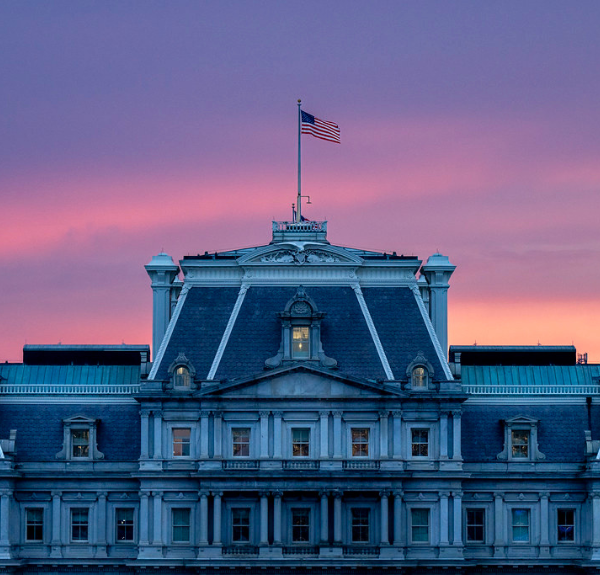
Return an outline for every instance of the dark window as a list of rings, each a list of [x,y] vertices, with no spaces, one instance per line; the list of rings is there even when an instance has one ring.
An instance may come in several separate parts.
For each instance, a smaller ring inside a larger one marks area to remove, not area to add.
[[[28,508],[26,511],[26,541],[43,541],[43,508]]]
[[[428,457],[428,446],[429,429],[412,429],[412,457]]]
[[[173,442],[173,457],[190,457],[190,446],[191,428],[173,428],[172,432]]]
[[[71,431],[72,445],[72,458],[89,458],[89,429],[74,429]]]
[[[352,509],[352,543],[367,543],[370,541],[369,532],[369,520],[370,510],[366,508],[359,508],[355,509]]]
[[[237,543],[248,543],[250,540],[250,508],[234,508],[232,511],[232,542]]]
[[[466,513],[466,525],[467,541],[472,542],[484,542],[485,534],[485,510],[481,509],[468,509]]]
[[[557,524],[558,530],[557,534],[558,542],[574,542],[574,531],[575,523],[574,525],[575,510],[571,509],[557,509]]]
[[[512,509],[512,524],[513,542],[529,542],[529,509]]]
[[[411,509],[412,533],[412,542],[425,543],[429,542],[429,509]]]
[[[248,457],[250,454],[250,428],[233,428],[232,431],[232,435],[233,457]]]
[[[309,457],[310,429],[306,428],[296,428],[292,430],[292,457]]]
[[[73,508],[71,511],[71,540],[74,542],[83,542],[88,541],[89,511],[87,508]]]
[[[172,510],[172,541],[178,543],[188,543],[190,540],[190,509],[186,508],[177,508]]]
[[[134,541],[134,510],[130,508],[118,508],[116,511],[116,538],[117,542]]]
[[[310,509],[292,509],[292,542],[301,542],[305,543],[310,541]]]

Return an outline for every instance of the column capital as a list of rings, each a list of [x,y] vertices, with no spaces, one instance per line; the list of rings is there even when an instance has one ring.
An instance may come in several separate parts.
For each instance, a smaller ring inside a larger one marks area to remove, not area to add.
[[[339,417],[341,418],[343,414],[343,411],[334,411],[332,412],[334,417]]]
[[[143,409],[141,409],[140,412],[141,417],[149,417],[153,410],[145,408]]]
[[[104,498],[105,499],[106,499],[108,494],[107,493],[106,491],[100,491],[102,492],[98,492],[97,495],[98,499]]]
[[[152,413],[155,416],[153,417],[158,417],[162,418],[163,413],[162,410],[163,409],[154,409],[153,408]]]
[[[455,418],[460,418],[462,414],[462,411],[459,409],[453,409],[455,410],[451,410],[452,416]]]
[[[452,491],[452,496],[455,498],[462,498],[463,494],[463,492],[461,491]]]
[[[214,417],[215,418],[219,418],[220,420],[223,416],[223,414],[221,410],[216,410],[212,412]]]
[[[332,495],[333,495],[335,499],[341,499],[343,495],[342,491],[337,489],[333,491],[332,490]]]
[[[210,411],[208,410],[203,410],[201,411],[200,412],[200,417],[209,417],[210,413]]]
[[[450,492],[448,491],[440,491],[439,493],[439,497],[442,498],[448,498],[450,496]]]
[[[388,418],[389,416],[389,410],[380,410],[379,413],[379,417],[382,418]]]
[[[200,490],[199,493],[200,498],[207,498],[210,493],[210,491],[206,490]]]
[[[268,417],[270,413],[270,411],[261,411],[260,410],[259,415],[261,418],[266,417]]]
[[[164,492],[162,491],[152,491],[152,495],[155,497],[157,497],[161,498],[163,496]]]
[[[392,495],[396,498],[402,498],[404,494],[404,491],[401,489],[396,489],[392,490]]]
[[[384,489],[379,492],[379,495],[381,498],[385,498],[389,497],[390,493],[391,493],[390,490]]]
[[[589,495],[590,499],[600,499],[600,492],[591,492]]]
[[[548,499],[550,497],[550,493],[548,492],[540,492],[539,494],[541,499]]]
[[[281,411],[273,411],[272,413],[274,417],[282,418],[283,416],[283,412]]]
[[[325,498],[329,497],[330,493],[330,491],[326,490],[319,490],[318,495],[322,498],[326,497]]]
[[[272,493],[273,497],[276,498],[280,498],[283,496],[283,492],[280,490],[273,490]]]
[[[223,493],[222,491],[211,491],[211,495],[214,497],[222,497]]]
[[[62,491],[61,491],[53,490],[55,491],[51,491],[51,495],[54,499],[54,497],[59,497],[59,499],[62,495]]]
[[[140,494],[140,497],[143,499],[148,499],[148,498],[150,495],[150,493],[146,491],[142,491]]]
[[[266,490],[261,490],[259,491],[259,495],[261,498],[265,498],[269,496],[270,495],[270,491]]]
[[[327,410],[321,410],[323,411],[319,411],[319,415],[321,418],[326,417],[328,417],[331,412]]]
[[[504,494],[501,492],[494,492],[493,494],[495,499],[503,500],[504,498]]]
[[[403,413],[402,410],[396,410],[392,411],[393,418],[401,418]]]

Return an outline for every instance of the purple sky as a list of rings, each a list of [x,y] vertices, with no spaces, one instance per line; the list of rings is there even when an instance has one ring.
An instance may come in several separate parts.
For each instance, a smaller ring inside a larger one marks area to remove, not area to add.
[[[600,363],[600,40],[600,1],[340,1],[288,2],[26,0],[0,3],[0,193],[3,219],[0,228],[0,360],[20,361],[23,343],[149,343],[151,338],[151,290],[143,266],[162,248],[174,257],[269,242],[271,219],[288,219],[295,196],[297,98],[308,112],[340,124],[343,142],[340,146],[303,136],[303,190],[314,202],[304,212],[310,219],[329,219],[329,238],[333,243],[420,255],[423,260],[438,249],[457,265],[450,292],[450,344],[572,344]]]

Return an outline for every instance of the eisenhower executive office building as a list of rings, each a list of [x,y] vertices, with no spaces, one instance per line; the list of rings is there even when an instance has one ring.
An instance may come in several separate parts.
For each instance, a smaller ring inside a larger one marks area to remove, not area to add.
[[[439,252],[423,263],[417,257],[338,247],[327,240],[327,222],[274,222],[269,245],[183,258],[178,266],[163,252],[146,265],[153,287],[153,362],[147,345],[25,345],[22,364],[0,364],[0,573],[205,574],[325,575],[372,574],[600,574],[600,366],[578,362],[574,347],[452,346],[447,345],[447,291],[454,266]]]

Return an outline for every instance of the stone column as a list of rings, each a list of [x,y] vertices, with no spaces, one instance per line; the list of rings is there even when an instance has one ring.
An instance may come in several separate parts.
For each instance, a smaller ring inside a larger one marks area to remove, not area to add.
[[[162,459],[162,411],[160,410],[153,411],[154,427],[154,452],[153,459]]]
[[[327,459],[329,455],[329,411],[322,411],[319,413],[320,419],[320,459]]]
[[[208,545],[208,494],[205,490],[200,493],[200,503],[199,526],[199,545]]]
[[[268,546],[268,496],[266,492],[261,492],[260,495],[260,543],[259,541],[260,546]]]
[[[388,419],[389,411],[380,411],[379,415],[380,417],[380,459],[388,459]]]
[[[461,411],[456,409],[453,413],[453,460],[462,460],[461,445]]]
[[[141,448],[140,459],[149,459],[149,419],[150,411],[146,409],[142,409],[140,413],[141,417]]]
[[[342,459],[342,412],[337,411],[333,412],[334,420],[333,438],[334,440],[334,452],[333,457],[337,459]]]
[[[259,413],[260,417],[260,459],[267,459],[269,456],[269,437],[268,433],[269,421],[269,411],[262,411]]]
[[[274,502],[273,529],[273,540],[274,545],[282,545],[282,528],[281,530],[282,522],[282,493],[278,491],[274,491]]]
[[[329,529],[328,522],[329,508],[328,491],[322,491],[319,493],[320,497],[320,541],[321,545],[327,545],[329,541]]]
[[[213,545],[221,545],[221,502],[222,492],[213,492],[214,499],[213,502]]]
[[[57,491],[52,491],[52,528],[51,551],[51,558],[58,558],[62,557],[61,524],[61,492]]]
[[[505,548],[504,547],[505,543],[504,536],[503,506],[503,497],[501,493],[494,493],[494,557],[504,557]]]
[[[440,542],[440,546],[445,546],[449,545],[449,513],[448,504],[449,492],[441,492],[440,495]]]
[[[394,546],[403,547],[404,545],[403,535],[402,514],[402,491],[393,491],[394,499],[394,524],[393,535],[394,539],[393,542]]]
[[[213,457],[216,459],[221,459],[223,456],[222,449],[223,445],[222,436],[222,412],[218,411],[214,411],[214,416],[213,422],[214,428],[214,444]]]
[[[96,538],[98,546],[96,556],[101,557],[107,557],[107,552],[106,546],[107,544],[106,536],[107,526],[107,492],[101,492],[98,494],[97,507],[97,538]]]
[[[162,518],[162,497],[163,493],[160,491],[153,491],[153,516],[154,514],[152,544],[155,546],[163,546],[162,531],[162,527],[163,523]]]
[[[600,492],[595,492],[590,494],[592,506],[592,556],[592,560],[596,561],[600,560]]]
[[[10,550],[9,532],[10,530],[10,505],[11,495],[9,491],[2,491],[0,494],[0,559],[10,559],[11,555]]]
[[[276,459],[282,459],[282,419],[283,413],[280,411],[274,411],[273,414],[273,429],[274,433],[273,442],[273,457]]]
[[[149,545],[149,494],[143,490],[140,495],[140,533],[139,546],[145,546]]]
[[[540,494],[540,557],[550,557],[549,526],[549,493],[545,492]]]
[[[453,545],[458,546],[462,546],[462,492],[453,492]]]
[[[448,413],[440,413],[440,439],[439,437],[440,444],[440,459],[448,459]]]
[[[334,495],[334,544],[341,545],[342,541],[342,493],[338,491]]]
[[[393,411],[393,459],[402,459],[402,435],[401,431],[402,417],[402,411]]]
[[[383,546],[389,546],[389,501],[388,497],[390,492],[384,491],[380,491],[380,544]]]
[[[201,459],[207,459],[209,456],[209,417],[210,413],[207,411],[200,411],[200,429],[199,444],[199,448],[198,452]]]

